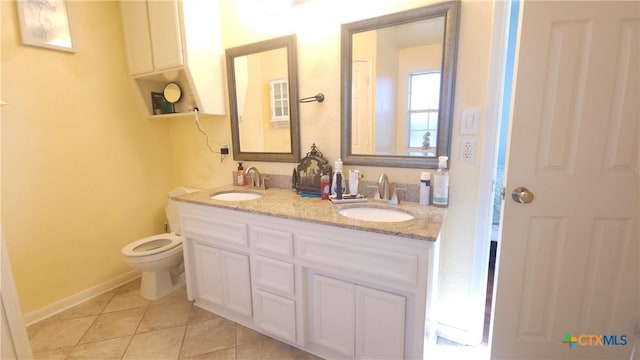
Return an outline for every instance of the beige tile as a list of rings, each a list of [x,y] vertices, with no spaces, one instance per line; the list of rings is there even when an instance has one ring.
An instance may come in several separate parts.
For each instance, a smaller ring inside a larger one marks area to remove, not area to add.
[[[77,305],[58,314],[52,318],[56,320],[67,319],[95,315],[99,315],[103,311],[114,295],[116,291],[109,291],[109,292],[99,295],[82,303]]]
[[[103,311],[103,313],[113,312],[137,308],[144,307],[148,306],[151,302],[139,296],[139,290],[129,291],[120,293],[116,293]]]
[[[152,302],[152,305],[165,303],[172,302],[188,301],[187,296],[186,287],[182,286],[182,287],[163,297]]]
[[[145,313],[145,308],[134,309],[102,314],[101,313],[80,341],[81,344],[109,339],[111,339],[134,334]]]
[[[72,319],[67,319],[59,321],[47,321],[34,328],[30,333],[30,340],[33,352],[36,352],[76,345],[80,339],[98,316],[89,316],[85,317]]]
[[[156,360],[167,359],[178,359],[182,342],[185,334],[186,326],[180,326],[171,328],[136,334],[133,338],[123,358],[124,359],[132,359],[136,360],[143,359],[152,359]]]
[[[186,357],[213,352],[235,346],[235,324],[223,318],[218,318],[189,325],[187,329],[182,349],[181,357]]]
[[[192,303],[184,299],[175,299],[172,301],[158,303],[154,303],[148,307],[148,308],[137,331],[138,333],[161,329],[183,325],[186,325],[189,319],[191,313]]]
[[[141,278],[137,278],[137,279],[131,281],[113,290],[117,293],[115,294],[120,294],[134,292],[139,292],[141,280]]]
[[[261,359],[272,359],[291,360],[293,359],[292,354],[291,347],[288,345],[273,339],[269,339],[264,341],[262,345]]]
[[[292,356],[294,360],[322,360],[322,358],[316,356],[294,347],[291,347]]]
[[[192,357],[184,358],[180,358],[183,360],[236,360],[236,350],[234,346],[230,348],[216,351],[208,353],[197,355]]]
[[[282,360],[293,360],[292,350],[290,346],[273,339],[267,339],[267,340],[256,342],[239,345],[236,348],[236,359],[241,360],[273,359]]]
[[[73,349],[73,347],[65,347],[51,350],[47,350],[38,352],[34,352],[34,360],[62,360],[66,359]]]
[[[84,344],[76,346],[71,353],[68,359],[88,359],[92,360],[97,359],[104,360],[121,359],[132,337],[131,335],[123,337]]]
[[[254,342],[261,341],[268,339],[268,337],[260,333],[246,327],[240,325],[236,325],[236,343],[237,345]]]
[[[208,321],[211,320],[220,318],[221,317],[217,315],[200,308],[195,305],[192,308],[191,313],[189,319],[189,324],[195,324]]]

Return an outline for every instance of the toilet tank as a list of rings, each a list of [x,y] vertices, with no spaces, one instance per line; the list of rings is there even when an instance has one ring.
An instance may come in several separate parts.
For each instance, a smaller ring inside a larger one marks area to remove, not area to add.
[[[172,200],[171,201],[171,197],[183,194],[199,191],[199,189],[191,189],[184,187],[178,187],[171,190],[168,194],[168,201],[167,206],[165,209],[167,218],[169,225],[169,231],[180,235],[180,229],[178,207],[176,201]]]

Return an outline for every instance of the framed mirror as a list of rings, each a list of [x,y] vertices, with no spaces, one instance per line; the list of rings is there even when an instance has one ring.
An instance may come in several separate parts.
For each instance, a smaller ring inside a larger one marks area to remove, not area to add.
[[[298,162],[300,158],[298,106],[297,98],[297,69],[296,38],[294,34],[260,42],[227,49],[226,58],[229,95],[233,155],[235,160],[246,160],[284,162]]]
[[[449,156],[453,109],[459,14],[459,2],[453,1],[341,25],[341,57],[342,129],[341,156],[344,163],[376,166],[422,168],[437,168],[439,156]]]

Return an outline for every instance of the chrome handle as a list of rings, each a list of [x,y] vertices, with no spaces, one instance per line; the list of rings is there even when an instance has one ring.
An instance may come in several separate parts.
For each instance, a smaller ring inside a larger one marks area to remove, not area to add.
[[[515,202],[525,204],[531,203],[533,201],[534,197],[533,193],[530,192],[527,188],[523,187],[518,187],[512,191],[512,198]]]

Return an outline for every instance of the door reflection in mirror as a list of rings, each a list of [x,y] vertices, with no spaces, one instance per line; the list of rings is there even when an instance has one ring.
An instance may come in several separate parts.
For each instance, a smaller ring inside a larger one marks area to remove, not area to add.
[[[291,149],[289,122],[288,97],[283,100],[283,96],[288,94],[288,86],[287,48],[281,48],[237,57],[234,60],[236,85],[237,111],[239,123],[240,151],[245,152],[268,152],[289,153]],[[286,105],[286,109],[281,108]]]

